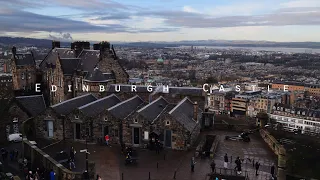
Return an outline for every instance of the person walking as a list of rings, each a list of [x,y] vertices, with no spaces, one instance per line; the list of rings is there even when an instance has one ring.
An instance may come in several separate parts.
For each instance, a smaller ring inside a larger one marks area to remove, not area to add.
[[[75,167],[74,158],[73,160],[70,156],[69,161],[69,166],[70,170],[77,168]]]
[[[75,152],[76,152],[73,146],[72,146],[70,150],[70,157],[74,162],[75,158]]]
[[[241,161],[239,157],[237,157],[236,162],[235,160],[237,173],[238,174],[240,175],[242,172],[241,165]]]
[[[50,180],[55,180],[55,171],[54,173],[53,169],[51,169],[50,174]]]
[[[191,159],[191,172],[194,172],[194,168],[196,163],[195,160],[195,158],[193,156]]]
[[[227,169],[228,167],[228,157],[227,152],[224,157],[224,168]]]
[[[274,178],[275,170],[275,168],[274,163],[271,167],[271,174],[272,178]]]
[[[109,137],[108,133],[105,137],[105,141],[107,146],[109,145]]]
[[[255,165],[256,171],[256,176],[258,176],[258,172],[260,165],[261,164],[257,161]]]
[[[213,159],[211,163],[212,164],[210,164],[212,172],[213,174],[215,171],[215,169],[216,165]]]

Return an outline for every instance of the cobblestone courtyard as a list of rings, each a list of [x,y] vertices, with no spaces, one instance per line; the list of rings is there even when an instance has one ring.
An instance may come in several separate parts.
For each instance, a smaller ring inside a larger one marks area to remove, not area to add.
[[[144,149],[137,149],[138,161],[139,163],[125,166],[125,158],[120,149],[117,145],[110,147],[95,145],[87,145],[90,152],[89,159],[91,161],[95,161],[97,174],[101,175],[104,180],[148,180],[150,175],[150,180],[170,180],[175,178],[178,180],[206,180],[206,174],[210,172],[210,159],[204,159],[196,158],[195,172],[193,174],[190,169],[190,162],[191,158],[195,153],[194,149],[187,152],[180,151],[164,150],[160,154]],[[231,162],[228,167],[232,170],[235,166],[234,161],[237,156],[244,160],[242,167],[243,171],[248,171],[249,180],[264,180],[270,178],[270,168],[276,159],[272,153],[259,137],[251,136],[251,142],[248,143],[239,141],[224,141],[224,135],[237,135],[237,133],[229,132],[216,131],[209,134],[219,134],[220,140],[214,159],[216,164],[216,168],[223,168],[223,156],[227,153]],[[80,143],[72,143],[78,153],[76,155],[76,161],[77,169],[74,171],[83,171],[85,168],[85,154],[79,152],[80,149],[85,149],[85,145]],[[51,155],[61,150],[68,150],[70,144],[63,143],[59,143],[49,148],[44,150]],[[255,176],[255,170],[248,158],[257,161],[261,164],[259,171],[259,176]]]

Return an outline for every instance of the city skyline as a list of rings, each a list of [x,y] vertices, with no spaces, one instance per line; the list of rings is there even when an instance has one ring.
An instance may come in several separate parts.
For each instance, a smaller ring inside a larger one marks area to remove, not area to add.
[[[193,1],[187,0],[183,1],[173,0],[155,0],[151,1],[127,0],[120,1],[98,0],[87,1],[81,0],[72,0],[66,1],[58,0],[54,2],[47,0],[36,2],[29,0],[13,0],[9,2],[0,0],[0,21],[2,25],[0,29],[0,34],[9,36],[52,39],[56,40],[82,40],[97,41],[101,40],[118,41],[170,41],[220,39],[227,40],[264,40],[282,42],[294,41],[298,42],[309,41],[320,41],[320,36],[316,34],[320,29],[319,23],[320,9],[320,2],[315,0],[273,0],[256,2],[251,0],[239,1],[233,0],[226,2],[219,0],[214,2],[207,0]]]

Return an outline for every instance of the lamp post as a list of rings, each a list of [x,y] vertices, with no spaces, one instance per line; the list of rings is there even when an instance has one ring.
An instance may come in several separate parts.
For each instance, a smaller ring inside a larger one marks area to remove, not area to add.
[[[85,138],[86,149],[86,153],[85,151],[86,155],[86,170],[88,173],[88,155],[89,151],[88,153],[87,140],[87,135]]]

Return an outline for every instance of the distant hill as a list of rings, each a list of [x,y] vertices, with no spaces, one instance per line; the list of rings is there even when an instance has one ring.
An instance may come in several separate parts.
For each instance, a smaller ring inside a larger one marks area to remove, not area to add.
[[[299,48],[320,48],[320,42],[283,42],[261,41],[251,41],[223,40],[199,40],[195,41],[185,41],[167,42],[161,41],[163,42],[110,42],[118,46],[139,47],[159,47],[157,48],[165,47],[188,46],[222,46],[245,47],[276,47]],[[14,45],[19,46],[30,46],[45,47],[50,48],[53,40],[43,39],[28,38],[18,37],[0,37],[0,45],[4,46],[8,45],[10,46]],[[61,47],[70,47],[70,42],[61,42]],[[91,43],[97,43],[92,41]]]

